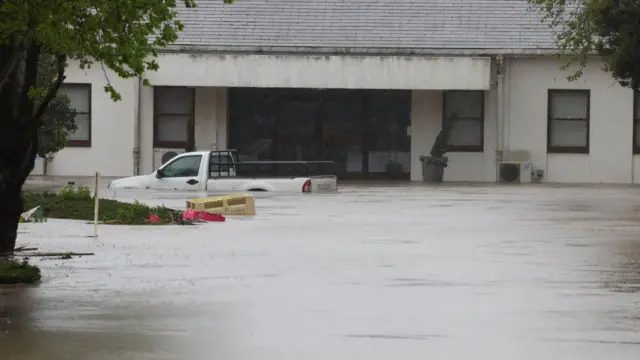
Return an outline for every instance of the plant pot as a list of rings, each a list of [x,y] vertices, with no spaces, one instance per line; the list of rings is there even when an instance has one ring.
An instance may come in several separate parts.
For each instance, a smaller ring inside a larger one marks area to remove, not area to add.
[[[429,183],[442,183],[443,180],[444,170],[447,166],[447,158],[438,159],[430,157],[424,157],[420,157],[422,165],[423,181]]]
[[[389,173],[401,173],[402,171],[402,164],[394,162],[390,162],[386,164],[386,172]]]

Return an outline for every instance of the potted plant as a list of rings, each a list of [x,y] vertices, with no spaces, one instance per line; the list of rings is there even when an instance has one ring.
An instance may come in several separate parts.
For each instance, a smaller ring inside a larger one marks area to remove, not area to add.
[[[420,156],[420,160],[422,164],[423,181],[429,183],[441,183],[443,180],[444,169],[448,166],[448,159],[445,155],[447,151],[449,137],[454,121],[450,119],[443,124],[443,127],[437,136],[432,147],[429,156]]]

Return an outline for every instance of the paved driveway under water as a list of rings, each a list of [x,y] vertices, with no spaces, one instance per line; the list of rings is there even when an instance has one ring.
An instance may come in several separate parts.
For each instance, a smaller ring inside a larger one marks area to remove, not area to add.
[[[258,217],[190,227],[139,227],[101,226],[98,240],[84,237],[92,233],[90,224],[52,220],[43,224],[23,224],[19,242],[46,251],[93,251],[97,255],[78,259],[36,261],[46,276],[38,288],[0,290],[0,358],[9,360],[108,359],[272,360],[279,359],[490,359],[494,360],[563,359],[638,359],[640,355],[640,189],[527,186],[447,186],[441,187],[401,186],[397,187],[349,187],[334,195],[257,196]],[[142,201],[183,207],[185,194],[174,194],[163,199],[140,195]]]

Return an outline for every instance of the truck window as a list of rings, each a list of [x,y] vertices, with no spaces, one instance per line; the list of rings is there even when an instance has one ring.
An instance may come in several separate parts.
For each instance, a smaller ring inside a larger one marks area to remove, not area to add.
[[[234,169],[232,169],[233,165],[233,160],[228,153],[212,153],[210,159],[210,177],[214,178],[217,177],[226,177],[234,175],[235,173]]]
[[[198,176],[201,163],[202,159],[202,155],[191,155],[182,157],[175,160],[163,168],[164,176],[165,178],[182,177],[194,177]]]

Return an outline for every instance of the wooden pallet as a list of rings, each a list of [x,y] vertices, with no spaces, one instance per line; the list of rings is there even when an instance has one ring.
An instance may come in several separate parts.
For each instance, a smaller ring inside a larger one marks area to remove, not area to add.
[[[225,215],[250,216],[256,215],[254,195],[244,194],[237,194],[235,195],[230,195],[206,198],[187,200],[186,205],[187,209],[190,209],[198,211],[205,211],[209,213]]]

